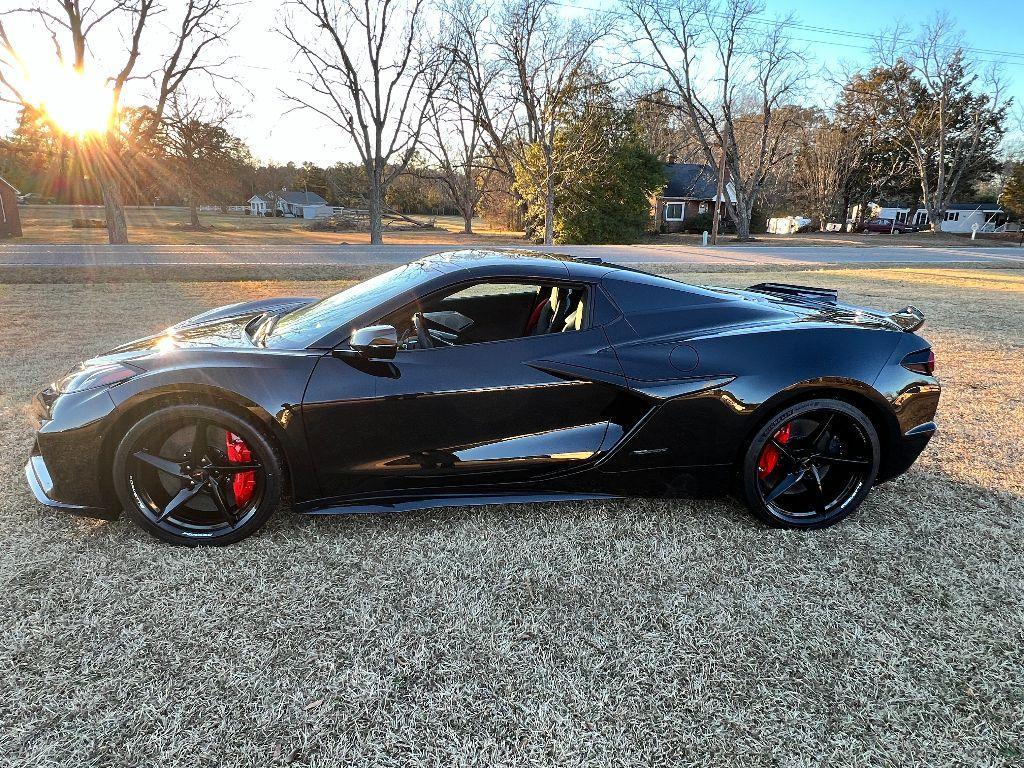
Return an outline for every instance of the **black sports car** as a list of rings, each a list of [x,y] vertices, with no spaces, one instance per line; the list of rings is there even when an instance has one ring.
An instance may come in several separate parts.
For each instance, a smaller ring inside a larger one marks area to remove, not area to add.
[[[144,528],[173,543],[224,545],[256,532],[288,493],[297,511],[311,514],[414,509],[437,506],[734,490],[758,517],[773,525],[820,529],[856,510],[873,485],[907,470],[931,438],[939,395],[931,347],[914,332],[924,319],[913,307],[892,314],[841,304],[834,291],[766,282],[741,291],[694,286],[620,266],[541,254],[467,251],[427,257],[368,280],[326,299],[286,298],[228,305],[80,364],[37,397],[38,433],[25,476],[40,502],[76,513],[114,518],[122,507]]]

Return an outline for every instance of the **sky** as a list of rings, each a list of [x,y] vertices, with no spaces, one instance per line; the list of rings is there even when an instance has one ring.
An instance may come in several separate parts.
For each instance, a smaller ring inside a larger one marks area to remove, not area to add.
[[[946,10],[963,31],[968,46],[977,50],[973,55],[986,61],[1003,60],[1005,73],[1011,82],[1010,92],[1018,105],[1024,104],[1024,46],[1020,42],[1024,24],[1024,2],[1009,0],[990,0],[977,3],[906,0],[889,4],[875,4],[881,12],[873,12],[867,4],[850,2],[838,3],[822,0],[766,0],[765,18],[793,13],[797,23],[790,33],[793,44],[806,50],[814,64],[838,69],[844,63],[855,66],[869,64],[870,37],[898,20],[890,9],[898,9],[899,19],[910,26],[929,20],[937,10]],[[275,31],[281,20],[283,5],[277,0],[251,0],[238,6],[240,19],[231,41],[234,73],[249,92],[237,91],[232,95],[242,109],[230,128],[247,142],[258,161],[301,162],[308,160],[324,166],[357,158],[354,149],[341,131],[308,111],[289,111],[290,106],[281,96],[279,91],[297,88],[291,45]],[[572,6],[583,16],[592,9],[613,7],[613,0],[559,0],[568,15]],[[10,125],[12,115],[8,109],[0,118]]]

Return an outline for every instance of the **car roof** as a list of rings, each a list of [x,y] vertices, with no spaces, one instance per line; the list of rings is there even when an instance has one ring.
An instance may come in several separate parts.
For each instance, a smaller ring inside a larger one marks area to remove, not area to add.
[[[631,272],[627,269],[595,259],[577,258],[564,254],[548,253],[526,250],[465,249],[434,254],[418,260],[424,266],[441,272],[448,273],[465,270],[479,276],[530,277],[595,281],[612,271]]]

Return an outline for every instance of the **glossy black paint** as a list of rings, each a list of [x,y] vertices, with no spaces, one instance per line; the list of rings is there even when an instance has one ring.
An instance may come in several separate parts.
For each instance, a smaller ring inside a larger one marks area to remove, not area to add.
[[[190,319],[160,334],[119,347],[97,360],[129,362],[143,373],[115,386],[68,394],[45,390],[33,406],[40,426],[26,474],[39,501],[85,514],[116,515],[109,466],[120,437],[142,416],[168,403],[214,403],[251,418],[276,442],[287,460],[289,484],[297,510],[311,512],[393,509],[517,499],[588,498],[630,493],[673,494],[699,480],[716,487],[727,483],[750,437],[780,408],[800,399],[830,394],[854,403],[874,421],[882,443],[881,481],[907,470],[932,435],[939,394],[938,380],[900,366],[902,358],[929,345],[880,312],[840,304],[826,294],[761,286],[745,291],[691,286],[624,268],[544,255],[467,251],[417,261],[420,278],[340,326],[326,328],[304,349],[260,344],[252,331],[263,320],[312,304],[312,299],[292,298],[230,305]],[[400,350],[392,360],[365,360],[347,346],[353,330],[416,309],[428,296],[484,280],[566,284],[587,291],[586,320],[580,330],[448,347]]]

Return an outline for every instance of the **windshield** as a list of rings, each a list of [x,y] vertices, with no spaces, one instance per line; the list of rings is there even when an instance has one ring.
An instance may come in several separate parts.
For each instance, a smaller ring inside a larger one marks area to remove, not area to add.
[[[335,330],[351,323],[360,316],[374,307],[416,286],[435,270],[421,262],[413,262],[372,278],[306,307],[301,308],[280,317],[266,338],[266,346],[280,348],[305,348]]]

